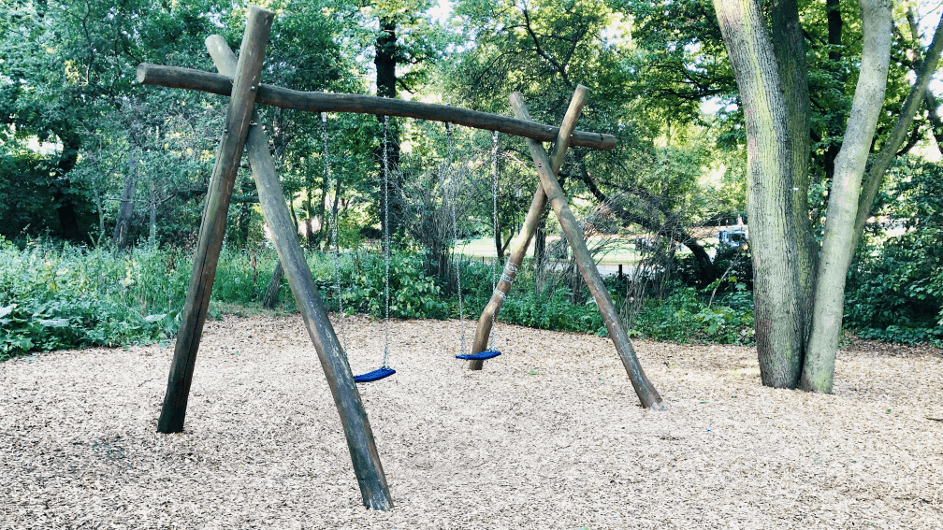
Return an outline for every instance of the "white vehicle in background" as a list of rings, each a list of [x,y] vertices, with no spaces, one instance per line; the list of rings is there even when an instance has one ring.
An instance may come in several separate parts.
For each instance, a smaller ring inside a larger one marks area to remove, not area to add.
[[[737,226],[720,230],[718,234],[718,242],[720,248],[736,248],[745,250],[748,246],[748,233],[746,227],[741,226]]]

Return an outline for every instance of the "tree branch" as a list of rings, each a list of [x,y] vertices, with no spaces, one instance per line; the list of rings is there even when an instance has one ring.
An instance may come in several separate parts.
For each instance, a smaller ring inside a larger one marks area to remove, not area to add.
[[[853,242],[855,247],[861,235],[884,176],[904,141],[919,105],[925,102],[925,94],[930,81],[937,68],[943,48],[943,17],[941,17],[930,46],[927,51],[916,80],[903,106],[890,136],[866,173],[855,222],[855,229]]]

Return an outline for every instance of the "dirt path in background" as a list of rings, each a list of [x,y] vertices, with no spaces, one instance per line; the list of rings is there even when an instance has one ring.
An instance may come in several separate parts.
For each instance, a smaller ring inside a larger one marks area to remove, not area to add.
[[[642,410],[608,339],[499,325],[498,346],[505,354],[487,363],[483,372],[469,372],[453,358],[459,335],[458,322],[394,321],[391,354],[396,376],[360,387],[396,503],[392,513],[363,510],[333,401],[299,318],[230,318],[208,324],[196,368],[185,433],[163,436],[154,432],[173,349],[156,346],[49,353],[0,364],[0,529],[115,528],[246,529],[410,529],[839,528],[942,529],[943,525],[943,361],[939,350],[859,343],[839,353],[834,396],[762,388],[752,348],[636,343],[642,365],[671,408],[661,413]],[[352,316],[343,320],[354,373],[377,368],[382,354],[382,323]]]

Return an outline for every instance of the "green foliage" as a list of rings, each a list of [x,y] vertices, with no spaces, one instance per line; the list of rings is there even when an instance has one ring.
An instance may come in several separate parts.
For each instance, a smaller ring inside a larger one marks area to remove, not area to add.
[[[692,287],[686,287],[675,284],[669,287],[670,294],[663,300],[650,299],[645,302],[641,311],[633,320],[634,332],[639,335],[662,341],[679,342],[714,342],[726,344],[751,344],[753,340],[753,327],[754,321],[751,295],[744,284],[737,281],[733,276],[724,281],[733,284],[734,290],[716,298],[710,303],[710,292],[717,286],[713,285],[701,292]]]
[[[943,345],[943,228],[943,170],[936,164],[907,159],[896,168],[891,176],[895,184],[885,198],[885,211],[888,215],[887,227],[898,232],[890,237],[880,232],[869,237],[870,244],[860,252],[849,274],[845,308],[846,325],[862,337],[906,343],[929,342]]]
[[[390,288],[390,316],[394,318],[446,318],[449,314],[449,304],[442,299],[440,287],[430,278],[425,275],[421,256],[415,253],[397,252],[391,254],[389,266]],[[386,265],[381,256],[373,253],[357,252],[344,256],[341,265],[341,288],[344,311],[348,313],[366,313],[378,318],[385,317],[385,285]],[[339,308],[334,281],[333,267],[328,270],[328,260],[322,258],[317,265],[312,266],[313,274],[318,278],[320,291],[331,295],[325,297],[330,307],[335,310]]]
[[[116,256],[106,251],[66,246],[59,248],[43,242],[31,242],[25,250],[20,250],[10,243],[0,242],[0,359],[34,350],[44,350],[101,345],[112,346],[122,344],[154,341],[174,331],[174,317],[179,310],[172,295],[176,283],[179,291],[185,280],[167,273],[163,255],[150,249],[139,250],[129,255]]]
[[[56,244],[40,240],[30,241],[23,250],[0,238],[0,359],[37,350],[107,346],[152,342],[172,336],[176,330],[191,271],[192,256],[186,251],[143,246],[126,253]],[[274,252],[253,252],[223,248],[211,302],[251,305],[261,297],[275,265]],[[211,306],[211,314],[220,312]]]

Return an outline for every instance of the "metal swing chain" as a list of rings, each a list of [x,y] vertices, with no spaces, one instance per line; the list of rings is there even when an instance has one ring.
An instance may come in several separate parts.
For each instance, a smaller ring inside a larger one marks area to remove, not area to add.
[[[458,240],[457,233],[457,221],[455,204],[458,188],[454,173],[451,171],[454,153],[451,123],[445,122],[448,151],[446,166],[447,175],[449,176],[450,210],[452,225],[452,235],[453,245],[457,245]],[[459,310],[459,323],[461,331],[460,354],[464,355],[466,338],[464,322],[463,301],[461,278],[461,265],[460,260],[453,260],[455,263]],[[457,255],[453,247],[453,256]]]
[[[339,313],[341,316],[345,315],[342,297],[339,267],[339,254],[338,231],[336,220],[336,213],[333,204],[330,208],[331,242],[335,280],[335,288]],[[323,152],[325,180],[325,195],[324,199],[327,200],[327,194],[330,190],[331,182],[331,170],[328,144],[327,125],[327,112],[320,113],[322,128]],[[342,348],[346,354],[347,348],[345,326],[340,325]]]
[[[384,288],[385,310],[385,334],[383,358],[383,368],[389,368],[390,302],[390,245],[389,222],[389,165],[388,142],[389,116],[385,115],[383,121],[383,173],[382,184],[384,195],[383,207],[384,213],[383,227],[384,265],[385,269],[384,274],[385,281]]]
[[[498,180],[498,164],[499,132],[493,130],[492,137],[492,183],[493,205],[493,231],[494,241],[497,242],[499,234],[497,202]],[[491,314],[491,331],[489,339],[489,350],[495,351],[495,340],[496,310]],[[496,255],[492,262],[492,286],[494,291],[497,286],[497,268],[498,256]]]

